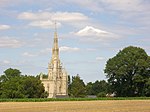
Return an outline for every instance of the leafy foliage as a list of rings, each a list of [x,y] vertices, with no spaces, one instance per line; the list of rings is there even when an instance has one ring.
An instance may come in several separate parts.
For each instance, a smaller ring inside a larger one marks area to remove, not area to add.
[[[46,92],[45,94],[44,89],[44,88],[40,80],[36,78],[33,76],[26,76],[24,79],[22,85],[23,83],[23,89],[26,96],[24,97],[31,98],[38,98],[45,97]]]
[[[0,98],[37,98],[46,97],[47,95],[47,94],[44,90],[44,88],[40,80],[37,78],[33,76],[25,76],[21,75],[21,72],[19,70],[10,68],[4,71],[4,76],[3,74],[0,78]]]
[[[83,80],[80,79],[79,75],[75,76],[73,76],[72,79],[72,83],[70,85],[70,93],[71,97],[85,97],[86,95],[86,88],[84,83]]]
[[[106,93],[105,92],[101,92],[97,94],[97,97],[106,97]]]
[[[71,79],[69,75],[68,77],[68,95],[71,97],[80,97],[82,98],[87,96],[88,95],[96,95],[97,97],[101,97],[106,96],[107,93],[115,93],[115,95],[120,97],[124,96],[128,97],[149,96],[150,96],[150,58],[142,48],[137,47],[129,46],[120,51],[114,57],[109,59],[106,64],[105,70],[104,70],[107,75],[106,76],[108,79],[107,83],[105,80],[92,82],[87,83],[87,85],[84,84],[83,80],[81,80],[79,75],[71,77],[73,78]],[[48,93],[44,91],[44,87],[41,82],[40,80],[40,76],[38,74],[36,77],[32,76],[27,76],[21,75],[20,71],[16,69],[8,68],[10,69],[5,70],[3,75],[0,76],[0,98],[46,98],[48,95]],[[48,75],[44,75],[45,79]]]
[[[97,98],[57,98],[59,99],[55,98],[23,98],[19,99],[21,98],[17,99],[0,99],[0,102],[43,102],[58,101],[87,101],[102,100],[150,100],[150,97],[110,97],[112,98],[108,97],[99,97]]]
[[[69,74],[68,77],[68,95],[71,96],[71,79]]]
[[[117,96],[149,96],[149,94],[150,88],[149,90],[147,89],[149,86],[150,70],[150,58],[142,48],[130,46],[126,48],[125,48],[119,52],[116,56],[108,60],[106,65],[105,72],[106,74],[107,72],[108,83],[109,83],[111,88],[111,92],[115,92]]]
[[[97,81],[99,80],[95,81],[94,83],[91,82],[87,83],[86,87],[87,91],[87,94],[90,95],[98,95],[100,93],[105,93],[105,95],[108,91],[108,84],[105,80]]]

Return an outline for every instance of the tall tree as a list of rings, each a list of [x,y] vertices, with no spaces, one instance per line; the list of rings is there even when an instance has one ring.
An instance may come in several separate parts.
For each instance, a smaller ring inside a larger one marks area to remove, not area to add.
[[[79,75],[75,76],[72,77],[71,89],[70,93],[72,97],[85,97],[86,95],[86,88],[84,83],[83,80],[80,79]]]
[[[1,76],[0,79],[1,82],[9,80],[15,77],[20,77],[21,76],[21,72],[17,69],[14,69],[10,68],[4,71],[4,75]]]
[[[145,95],[144,91],[147,82],[150,77],[150,61],[149,57],[143,49],[138,47],[129,46],[120,51],[116,56],[108,60],[106,66],[105,70],[104,70],[107,75],[108,81],[110,85],[112,92],[116,92],[116,95],[119,96],[143,96]]]
[[[69,74],[68,77],[68,95],[71,96],[71,79]]]
[[[87,89],[87,94],[90,95],[98,95],[100,93],[105,93],[105,95],[108,91],[108,84],[105,80],[97,81],[99,80],[95,81],[94,83],[91,82],[87,83],[86,87]]]
[[[0,98],[24,98],[25,97],[23,91],[23,85],[20,83],[22,83],[22,79],[19,77],[14,77],[16,78],[12,78],[9,80],[1,83],[1,85],[0,89],[1,87],[0,92]]]
[[[44,89],[43,85],[39,79],[33,76],[28,76],[24,77],[24,78],[22,82],[23,90],[24,90],[24,94],[26,98],[40,98],[48,96],[47,95],[47,94],[44,90]]]
[[[47,93],[44,91],[44,87],[39,79],[33,76],[25,76],[21,75],[21,72],[19,70],[10,68],[4,71],[4,75],[0,76],[0,98],[34,98],[47,97]]]
[[[147,81],[145,86],[144,89],[145,96],[150,96],[150,79],[149,77],[148,81]]]
[[[92,82],[88,82],[86,86],[87,95],[95,95],[94,92],[93,87],[93,83]]]

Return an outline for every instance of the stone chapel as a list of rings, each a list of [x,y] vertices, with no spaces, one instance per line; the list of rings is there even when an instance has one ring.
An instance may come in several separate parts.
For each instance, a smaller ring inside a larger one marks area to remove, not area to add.
[[[42,82],[45,88],[45,91],[49,92],[48,93],[48,98],[66,97],[68,96],[68,77],[67,73],[64,68],[63,68],[59,58],[59,54],[58,39],[56,28],[55,29],[54,36],[53,45],[52,52],[52,56],[50,61],[48,65],[48,78],[43,78],[42,74],[40,75],[40,79]]]

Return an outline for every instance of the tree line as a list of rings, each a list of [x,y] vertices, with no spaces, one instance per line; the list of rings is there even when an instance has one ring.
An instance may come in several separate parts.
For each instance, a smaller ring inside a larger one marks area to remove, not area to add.
[[[145,50],[139,47],[130,46],[125,48],[124,49],[119,51],[114,57],[109,59],[106,63],[106,65],[104,71],[106,74],[107,81],[103,80],[99,81],[100,80],[95,81],[94,83],[90,82],[85,85],[83,82],[84,81],[79,79],[81,78],[78,76],[72,78],[72,84],[70,84],[70,95],[76,97],[80,97],[88,95],[95,95],[99,97],[102,97],[107,95],[109,96],[113,94],[114,95],[118,97],[138,97],[145,96],[150,97],[150,57],[145,51]],[[78,85],[77,87],[74,85]],[[77,93],[79,94],[74,94]]]
[[[80,77],[79,75],[73,76],[72,77],[68,76],[68,95],[71,97],[86,97],[89,95],[93,95],[99,97],[104,97],[107,95],[115,94],[115,96],[120,97],[136,97],[145,96],[149,97],[150,95],[150,56],[148,56],[144,49],[138,47],[130,46],[129,46],[118,52],[114,57],[109,59],[106,63],[106,65],[104,71],[106,75],[107,80],[98,80],[94,82],[88,82],[86,85],[84,82]],[[8,68],[10,69],[5,70],[3,75],[0,76],[0,98],[46,98],[48,95],[46,91],[44,91],[44,87],[39,78],[39,75],[35,76],[33,76],[21,75],[20,71],[16,69]]]
[[[1,75],[0,78],[0,98],[44,98],[48,96],[47,92],[45,92],[43,84],[41,82],[38,77],[33,76],[21,75],[21,73],[18,69],[14,69],[10,68],[4,71],[4,75]]]

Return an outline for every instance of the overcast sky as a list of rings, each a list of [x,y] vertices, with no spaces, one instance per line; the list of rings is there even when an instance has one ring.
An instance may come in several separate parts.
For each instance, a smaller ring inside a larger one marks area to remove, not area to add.
[[[103,71],[105,67],[106,61],[114,56],[123,48],[131,45],[141,47],[150,55],[150,0],[0,0],[0,74],[3,74],[3,71],[10,67],[19,69],[23,74],[32,75],[37,75],[41,72],[47,74],[48,71],[47,68],[51,58],[51,49],[53,40],[54,32],[54,21],[57,20],[57,29],[59,41],[60,53],[60,58],[69,75],[73,76],[79,74],[82,79],[86,82],[99,80],[106,79],[105,75]]]

